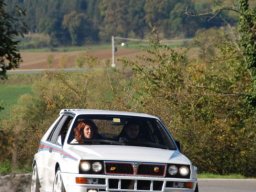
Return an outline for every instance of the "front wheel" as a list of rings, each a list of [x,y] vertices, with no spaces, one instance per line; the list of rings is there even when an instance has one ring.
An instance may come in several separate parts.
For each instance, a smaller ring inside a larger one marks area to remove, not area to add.
[[[38,175],[37,166],[35,165],[34,164],[33,169],[31,181],[31,192],[40,192],[40,184]]]
[[[63,183],[61,176],[60,169],[58,169],[55,175],[55,177],[53,185],[53,192],[65,192],[64,186]]]
[[[197,184],[194,192],[199,192],[199,189],[198,184]]]

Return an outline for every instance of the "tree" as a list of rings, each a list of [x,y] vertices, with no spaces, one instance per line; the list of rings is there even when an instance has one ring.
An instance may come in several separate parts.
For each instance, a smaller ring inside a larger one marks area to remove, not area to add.
[[[6,12],[5,9],[5,5],[4,0],[0,0],[0,43],[1,41],[0,50],[0,78],[2,79],[7,78],[6,74],[7,70],[13,69],[18,67],[20,62],[21,62],[21,57],[19,52],[17,46],[19,42],[17,39],[18,36],[22,36],[26,29],[24,24],[21,19],[21,16],[24,16],[24,12],[19,8],[16,9],[15,14],[10,15],[12,14]]]
[[[91,37],[92,38],[98,38],[92,33],[96,33],[95,32],[94,28],[91,22],[89,21],[87,16],[83,13],[79,13],[75,11],[73,11],[68,14],[64,16],[63,22],[62,24],[65,29],[68,29],[71,40],[72,45],[81,45],[87,40]]]
[[[129,24],[130,19],[128,17],[128,5],[127,1],[123,0],[116,1],[114,0],[102,0],[100,5],[101,11],[102,17],[103,15],[103,20],[102,25],[100,29],[100,36],[102,40],[108,41],[112,35],[117,36],[127,37],[128,36]]]
[[[181,141],[185,154],[189,156],[202,172],[209,172],[221,174],[238,173],[250,176],[254,175],[256,167],[253,158],[256,152],[255,147],[256,132],[255,131],[255,120],[256,114],[252,107],[246,104],[245,96],[246,92],[251,85],[249,78],[248,71],[245,65],[240,65],[241,57],[233,43],[231,38],[227,36],[227,32],[223,30],[218,32],[210,31],[204,34],[208,37],[211,33],[212,38],[198,38],[199,42],[198,46],[203,45],[204,53],[209,55],[196,60],[190,60],[187,54],[181,50],[174,50],[167,46],[161,45],[157,39],[154,42],[148,49],[146,54],[133,60],[125,60],[125,64],[129,64],[134,68],[135,80],[131,86],[133,90],[128,93],[135,93],[131,99],[126,101],[126,103],[132,103],[132,108],[137,110],[142,108],[142,111],[157,115],[164,119],[174,136]],[[209,40],[215,43],[204,45]]]
[[[128,18],[130,19],[129,22],[129,29],[130,27],[129,37],[134,37],[144,38],[145,32],[146,23],[145,22],[145,14],[144,7],[145,1],[143,0],[137,1],[139,0],[131,0],[127,2],[129,2],[128,9]]]
[[[169,15],[171,12],[171,10],[176,2],[176,0],[171,2],[172,1],[161,1],[150,0],[146,1],[144,6],[145,16],[145,20],[148,26],[148,28],[150,31],[152,27],[157,27],[158,31],[161,32],[165,32],[165,29],[170,29],[170,26],[171,26],[172,29],[172,25],[169,25],[168,26],[168,21]]]
[[[251,76],[252,82],[251,94],[248,98],[249,102],[254,106],[256,107],[256,6],[254,9],[250,8],[248,0],[240,0],[239,3],[240,18],[239,25],[239,30],[241,38],[239,42],[241,47],[243,58],[243,62],[245,61],[246,64]]]

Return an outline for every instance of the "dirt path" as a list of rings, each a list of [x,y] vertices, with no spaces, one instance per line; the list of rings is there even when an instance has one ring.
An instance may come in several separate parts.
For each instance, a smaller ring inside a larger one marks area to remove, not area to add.
[[[84,55],[91,56],[97,58],[101,60],[108,59],[110,60],[112,58],[112,54],[110,49],[106,49],[102,50],[77,51],[65,52],[21,52],[21,54],[23,61],[21,64],[19,69],[38,69],[59,68],[66,68],[75,67],[76,65],[76,60],[79,56]],[[115,54],[115,58],[127,56],[128,57],[134,57],[137,53],[142,51],[128,49],[119,49]],[[49,60],[52,60],[52,63],[50,64]]]

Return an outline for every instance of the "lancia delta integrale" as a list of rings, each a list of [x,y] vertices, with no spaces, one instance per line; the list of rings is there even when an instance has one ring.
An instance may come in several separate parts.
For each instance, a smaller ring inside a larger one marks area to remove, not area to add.
[[[76,109],[62,109],[58,117],[41,139],[38,151],[34,156],[31,190],[33,192],[113,192],[117,191],[120,192],[144,192],[148,191],[155,192],[198,192],[198,185],[197,181],[196,168],[186,156],[181,153],[178,143],[173,138],[169,131],[158,117],[147,114],[127,112],[100,110]]]

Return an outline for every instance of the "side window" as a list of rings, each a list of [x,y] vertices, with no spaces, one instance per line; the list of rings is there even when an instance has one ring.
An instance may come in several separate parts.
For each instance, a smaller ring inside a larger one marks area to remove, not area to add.
[[[65,139],[67,131],[71,123],[73,118],[72,116],[65,115],[64,114],[58,123],[57,123],[47,139],[47,141],[48,141],[55,144],[62,145]]]
[[[73,118],[72,116],[68,116],[61,129],[58,135],[57,140],[57,144],[59,145],[63,145],[67,134],[69,128],[73,119]]]
[[[47,141],[51,141],[53,136],[56,131],[56,130],[60,123],[61,122],[64,120],[62,119],[66,116],[62,116],[58,122],[57,122],[49,135],[47,139]]]

